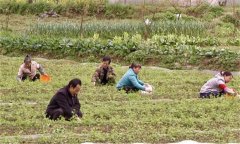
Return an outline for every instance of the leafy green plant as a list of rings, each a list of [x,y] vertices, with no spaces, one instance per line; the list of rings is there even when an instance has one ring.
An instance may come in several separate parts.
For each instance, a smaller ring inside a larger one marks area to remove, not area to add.
[[[140,61],[146,63],[151,61],[157,64],[161,64],[169,68],[181,68],[188,65],[192,65],[194,66],[202,64],[202,67],[209,68],[220,68],[224,67],[230,69],[238,69],[238,63],[240,54],[229,50],[221,49],[201,49],[195,45],[217,45],[214,39],[205,39],[190,37],[171,35],[163,36],[155,35],[145,41],[143,40],[141,35],[137,34],[138,35],[130,36],[127,32],[121,37],[116,36],[112,39],[106,40],[99,39],[99,35],[95,34],[92,38],[78,39],[55,38],[23,37],[0,37],[0,44],[1,52],[5,54],[16,52],[40,52],[48,54],[54,54],[55,56],[62,57],[66,56],[85,57],[93,56],[97,57],[105,55],[111,55],[118,58],[122,60],[126,60],[129,62],[133,60]],[[206,60],[208,64],[201,63]]]

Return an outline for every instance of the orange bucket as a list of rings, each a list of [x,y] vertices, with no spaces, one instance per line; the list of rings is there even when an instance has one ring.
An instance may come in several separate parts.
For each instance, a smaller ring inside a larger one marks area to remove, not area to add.
[[[40,81],[43,82],[50,82],[51,81],[51,77],[47,75],[41,75],[40,77]]]

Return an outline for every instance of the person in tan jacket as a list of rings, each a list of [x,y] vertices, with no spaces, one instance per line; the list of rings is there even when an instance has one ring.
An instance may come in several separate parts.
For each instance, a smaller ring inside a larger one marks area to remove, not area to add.
[[[110,84],[115,84],[115,80],[116,74],[114,73],[114,69],[110,66],[111,60],[112,59],[108,56],[104,56],[106,57],[103,57],[102,62],[99,68],[97,68],[92,77],[92,81],[94,85],[99,84],[103,85]]]
[[[47,75],[44,71],[43,67],[35,61],[32,61],[32,59],[30,55],[27,55],[24,60],[24,63],[20,66],[17,76],[17,80],[19,81],[23,81],[27,79],[29,76],[29,79],[32,81],[36,81],[34,80],[40,79],[40,74],[42,75]],[[37,70],[41,73],[39,74],[38,75]]]

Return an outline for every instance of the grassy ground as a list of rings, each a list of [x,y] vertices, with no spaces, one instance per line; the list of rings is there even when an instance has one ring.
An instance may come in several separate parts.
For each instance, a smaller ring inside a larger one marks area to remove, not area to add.
[[[29,29],[30,26],[39,22],[53,23],[68,22],[79,23],[81,22],[81,18],[80,16],[68,17],[62,17],[54,18],[50,17],[48,18],[44,18],[42,19],[37,16],[31,15],[23,15],[11,14],[10,16],[9,14],[8,28],[9,28],[14,31],[20,32],[24,32]],[[7,16],[2,14],[0,14],[0,23],[1,27],[6,27],[7,25],[6,20]],[[87,21],[92,19],[94,18],[87,17],[89,18],[84,18],[84,21]]]
[[[222,98],[205,100],[197,99],[199,89],[205,81],[212,77],[212,74],[192,70],[190,71],[179,71],[149,68],[143,66],[140,77],[143,81],[151,84],[155,87],[153,95],[145,96],[138,93],[128,95],[123,92],[117,91],[114,86],[93,87],[90,81],[92,73],[98,64],[92,63],[85,64],[67,60],[48,60],[40,58],[36,59],[37,62],[41,63],[52,78],[51,82],[47,84],[39,82],[31,82],[17,83],[15,79],[19,66],[23,62],[23,57],[8,57],[0,55],[1,74],[0,81],[0,143],[77,143],[86,141],[97,142],[116,142],[120,143],[127,142],[176,142],[186,139],[190,139],[202,142],[240,142],[240,100]],[[83,83],[82,90],[79,96],[84,116],[81,122],[75,121],[67,122],[63,120],[59,121],[50,121],[44,117],[44,112],[50,99],[58,89],[67,84],[69,80],[76,77],[80,78]],[[128,68],[113,64],[117,74],[117,81]],[[229,85],[233,87],[239,91],[240,81],[239,76],[235,76],[233,81]]]

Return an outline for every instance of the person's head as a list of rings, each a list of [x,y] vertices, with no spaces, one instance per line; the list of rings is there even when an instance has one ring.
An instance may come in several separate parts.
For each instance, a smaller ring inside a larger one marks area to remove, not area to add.
[[[133,69],[133,71],[137,74],[140,72],[141,68],[141,64],[132,63],[129,67],[129,68]]]
[[[78,94],[80,92],[81,86],[81,80],[77,78],[73,79],[72,79],[67,86],[69,90],[69,91],[73,96]]]
[[[26,67],[30,67],[31,66],[31,62],[32,60],[30,55],[26,55],[26,57],[24,59],[24,63]]]
[[[220,72],[222,76],[223,76],[226,83],[230,82],[232,80],[233,76],[231,72],[225,71],[227,72]]]
[[[107,68],[110,64],[111,62],[111,58],[108,56],[104,56],[102,59],[102,66],[103,68]]]

